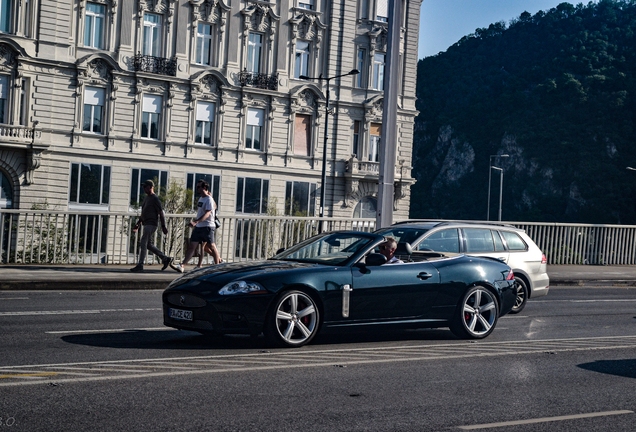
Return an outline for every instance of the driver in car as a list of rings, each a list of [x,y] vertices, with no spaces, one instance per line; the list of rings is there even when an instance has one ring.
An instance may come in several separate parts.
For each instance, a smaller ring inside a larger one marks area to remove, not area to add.
[[[397,241],[392,237],[386,237],[384,242],[379,245],[379,252],[387,258],[387,262],[384,264],[403,264],[403,261],[399,259],[394,256],[397,246]]]

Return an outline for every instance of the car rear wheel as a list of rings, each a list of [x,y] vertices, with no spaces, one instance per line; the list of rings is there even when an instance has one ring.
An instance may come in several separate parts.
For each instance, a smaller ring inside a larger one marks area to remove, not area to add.
[[[458,305],[453,322],[450,328],[455,335],[461,338],[481,339],[487,337],[495,328],[498,318],[498,313],[499,309],[497,300],[494,294],[485,288],[480,286],[475,286],[466,292],[461,301]]]
[[[526,284],[524,280],[518,277],[515,277],[515,281],[516,297],[515,304],[510,312],[510,313],[515,314],[521,312],[524,308],[527,302],[528,296],[528,289]]]
[[[284,292],[277,298],[272,309],[268,315],[266,326],[266,337],[270,343],[278,346],[295,347],[300,347],[310,342],[315,336],[319,328],[320,319],[318,307],[315,301],[306,293],[294,290]]]

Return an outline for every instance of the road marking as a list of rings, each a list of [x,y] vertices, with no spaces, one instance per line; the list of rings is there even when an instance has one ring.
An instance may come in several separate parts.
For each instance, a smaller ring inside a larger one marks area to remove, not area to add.
[[[48,334],[71,334],[94,333],[117,333],[122,332],[145,331],[179,331],[173,328],[163,327],[156,328],[143,328],[121,329],[105,329],[83,330],[76,330],[54,331],[48,331],[44,333]]]
[[[549,422],[571,420],[577,419],[599,417],[616,415],[633,414],[633,411],[625,410],[618,411],[612,411],[562,416],[550,417],[504,422],[465,426],[460,426],[457,428],[464,430],[471,430],[491,428],[515,426],[518,425],[531,424]]]
[[[27,300],[30,298],[26,297],[0,297],[0,300]]]
[[[598,299],[596,300],[534,300],[533,303],[545,302],[546,303],[566,302],[571,303],[584,303],[607,302],[636,302],[636,299]]]
[[[16,374],[4,375],[0,375],[0,379],[7,378],[26,377],[45,376],[58,375],[58,373],[56,372],[52,372],[48,373],[30,373]]]
[[[70,310],[66,311],[34,311],[12,312],[0,312],[0,316],[24,316],[47,315],[52,315],[75,314],[97,314],[101,312],[98,310]]]
[[[82,314],[98,314],[108,312],[127,312],[150,311],[161,311],[163,308],[153,308],[135,309],[129,308],[131,309],[112,309],[90,310],[70,310],[48,311],[31,311],[9,312],[0,312],[0,316],[27,316],[50,315],[59,315]]]
[[[609,337],[558,339],[527,341],[491,342],[479,341],[471,343],[460,342],[431,345],[427,344],[397,345],[384,347],[337,349],[314,349],[310,346],[301,350],[284,350],[262,351],[243,354],[232,354],[182,357],[118,360],[37,365],[1,366],[0,370],[6,374],[32,374],[51,369],[63,377],[70,370],[87,371],[87,376],[72,378],[42,376],[31,380],[7,379],[0,383],[0,387],[51,383],[72,383],[95,381],[106,381],[139,378],[166,377],[193,375],[302,368],[374,364],[420,361],[436,361],[446,359],[455,359],[563,352],[586,351],[605,349],[636,349],[636,336],[613,336]],[[159,367],[153,368],[159,362]]]

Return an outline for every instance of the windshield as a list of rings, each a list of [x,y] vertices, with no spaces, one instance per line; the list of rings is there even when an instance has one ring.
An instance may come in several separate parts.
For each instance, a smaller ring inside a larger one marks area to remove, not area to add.
[[[374,238],[355,233],[334,233],[308,240],[278,254],[272,259],[287,260],[332,265],[342,265],[352,256],[367,246],[374,242]]]
[[[395,227],[390,227],[376,231],[376,234],[382,235],[386,237],[393,237],[399,243],[408,243],[413,245],[415,241],[425,234],[429,230],[425,228],[410,228],[406,227],[394,226]]]

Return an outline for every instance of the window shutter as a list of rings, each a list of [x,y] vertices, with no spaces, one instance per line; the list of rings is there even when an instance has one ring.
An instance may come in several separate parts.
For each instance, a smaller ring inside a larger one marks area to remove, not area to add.
[[[388,19],[388,0],[377,0],[377,12],[376,14],[378,18],[381,18]]]
[[[213,103],[209,103],[199,102],[197,104],[197,108],[196,121],[204,121],[211,122],[213,121],[214,105]]]
[[[263,110],[255,109],[248,109],[247,122],[248,125],[261,126],[263,126],[264,111]]]
[[[3,99],[7,99],[8,97],[8,80],[7,76],[0,76],[0,98]]]
[[[87,87],[85,90],[84,103],[90,105],[95,105],[104,106],[105,94],[105,90],[100,88]]]
[[[143,98],[143,112],[154,113],[159,114],[161,113],[162,97],[154,95],[145,95]]]
[[[301,115],[297,114],[295,118],[295,132],[294,153],[295,155],[308,156],[310,155],[310,127],[311,117],[307,115]]]

